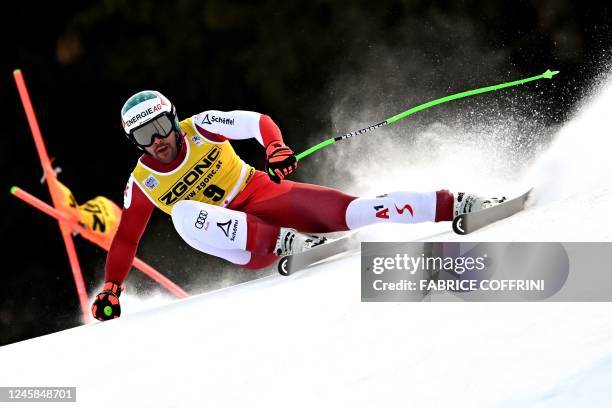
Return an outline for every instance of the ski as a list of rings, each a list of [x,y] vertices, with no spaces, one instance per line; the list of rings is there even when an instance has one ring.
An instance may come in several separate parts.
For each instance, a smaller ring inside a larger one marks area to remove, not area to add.
[[[465,235],[473,232],[485,226],[510,216],[524,209],[524,206],[532,190],[532,189],[510,200],[486,209],[479,211],[460,215],[454,218],[452,225],[454,232],[460,235]]]
[[[278,271],[282,276],[287,276],[297,271],[307,268],[312,265],[335,255],[342,253],[351,249],[354,236],[354,234],[350,233],[337,239],[331,240],[323,244],[317,246],[307,251],[292,255],[285,256],[280,259],[278,263]]]

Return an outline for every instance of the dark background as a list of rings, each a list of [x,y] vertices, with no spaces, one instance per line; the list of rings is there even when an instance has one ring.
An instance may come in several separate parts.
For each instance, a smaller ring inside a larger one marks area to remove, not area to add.
[[[549,68],[562,71],[551,86],[538,86],[533,98],[546,109],[540,120],[550,124],[561,123],[599,75],[605,72],[610,48],[611,10],[601,2],[559,0],[527,1],[355,1],[351,2],[209,1],[71,1],[57,2],[9,2],[3,6],[3,50],[0,69],[3,128],[1,137],[3,266],[0,290],[0,345],[80,325],[80,310],[58,224],[9,194],[9,188],[14,184],[49,202],[47,187],[39,183],[42,171],[12,76],[12,69],[22,68],[53,163],[63,169],[60,178],[81,202],[102,194],[121,204],[124,186],[139,154],[121,133],[119,110],[127,97],[142,89],[159,89],[176,104],[180,119],[207,109],[245,109],[269,114],[278,123],[288,143],[298,152],[321,140],[355,129],[337,128],[329,112],[340,105],[356,110],[373,105],[384,117],[363,117],[363,125],[374,123],[417,104],[455,92],[540,74]],[[175,234],[166,216],[159,212],[152,218],[138,255],[193,294],[270,273],[245,271],[191,250]],[[102,285],[105,253],[76,237],[76,243],[90,296]],[[254,140],[236,145],[239,155],[259,168],[263,168],[263,151]],[[156,285],[132,271],[127,284],[136,293],[151,293]],[[293,179],[306,181],[325,170],[305,161]],[[485,96],[497,108],[522,109],[501,94]],[[421,113],[416,124],[436,119],[435,110]]]

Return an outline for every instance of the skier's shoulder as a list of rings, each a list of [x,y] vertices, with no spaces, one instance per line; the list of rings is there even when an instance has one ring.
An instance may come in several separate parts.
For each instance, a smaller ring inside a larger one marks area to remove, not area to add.
[[[192,116],[191,119],[197,126],[206,128],[218,124],[231,124],[234,120],[233,116],[235,111],[230,111],[228,112],[220,110],[214,109],[208,109],[200,112]]]
[[[123,208],[127,209],[131,207],[134,207],[138,209],[148,209],[149,207],[156,206],[147,196],[142,185],[138,181],[136,176],[133,171],[130,175],[127,181],[124,191],[124,197]],[[144,183],[149,183],[148,178]]]
[[[132,198],[133,192],[133,185],[136,184],[133,172],[131,172],[126,184],[124,191],[123,209],[128,209],[131,205]]]
[[[230,129],[226,125],[232,126],[235,122],[235,118],[230,117],[231,112],[225,112],[217,110],[206,110],[189,117],[180,122],[180,126],[186,133],[189,137],[192,128],[196,134],[202,137],[209,142],[216,143],[222,143],[227,141],[227,137],[225,135]]]
[[[133,169],[130,173],[125,187],[124,194],[124,208],[129,208],[131,202],[134,188],[133,186],[136,185],[136,190],[141,190],[141,187],[137,180],[146,172],[145,162],[147,157],[146,154],[142,154],[138,159],[135,164]],[[135,194],[139,195],[138,192]]]
[[[244,110],[234,110],[226,111],[214,109],[208,109],[201,112],[190,117],[194,124],[200,127],[207,128],[218,128],[239,126],[254,121],[258,123],[261,116],[261,114],[257,112]]]

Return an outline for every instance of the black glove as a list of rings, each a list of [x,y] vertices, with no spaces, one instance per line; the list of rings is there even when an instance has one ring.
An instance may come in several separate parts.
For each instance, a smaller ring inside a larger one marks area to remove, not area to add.
[[[98,294],[95,299],[92,306],[92,315],[98,320],[103,321],[121,317],[121,309],[119,301],[119,297],[123,290],[123,287],[113,282],[106,282],[103,287],[103,291]]]
[[[269,144],[266,149],[266,161],[265,170],[271,180],[278,184],[283,179],[297,168],[297,160],[293,151],[282,142],[276,141]]]

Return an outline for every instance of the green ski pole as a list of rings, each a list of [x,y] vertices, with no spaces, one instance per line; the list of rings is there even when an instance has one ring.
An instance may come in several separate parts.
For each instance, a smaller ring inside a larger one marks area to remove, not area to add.
[[[428,102],[391,117],[383,121],[356,131],[350,132],[341,136],[328,139],[296,155],[297,161],[327,146],[346,139],[374,130],[383,126],[388,125],[420,111],[451,101],[479,94],[498,90],[523,84],[529,82],[539,80],[543,78],[550,79],[560,71],[547,71],[540,75],[515,81],[468,91],[455,94]]]

